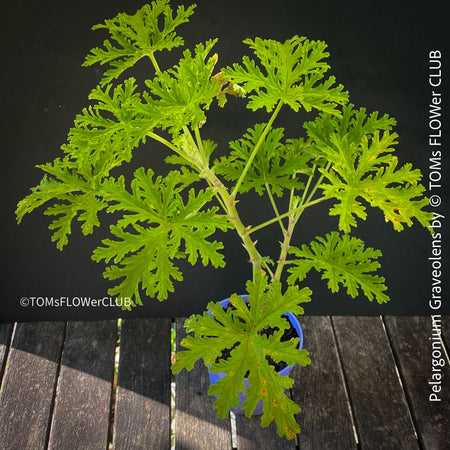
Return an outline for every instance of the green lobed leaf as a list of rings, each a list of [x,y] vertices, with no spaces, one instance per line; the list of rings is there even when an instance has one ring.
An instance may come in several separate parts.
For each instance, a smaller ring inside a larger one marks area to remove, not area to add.
[[[134,105],[140,102],[140,96],[136,91],[135,79],[131,78],[113,89],[110,84],[105,88],[96,87],[88,97],[97,102],[85,109],[77,116],[74,127],[69,130],[68,143],[62,146],[66,157],[55,159],[53,163],[49,163],[37,166],[46,172],[39,185],[32,189],[32,193],[20,202],[16,212],[19,224],[25,214],[48,202],[54,202],[53,206],[48,208],[44,214],[57,217],[50,226],[50,230],[55,230],[52,240],[57,242],[57,248],[62,249],[68,242],[68,236],[71,232],[72,221],[76,216],[82,224],[82,231],[84,235],[92,233],[94,227],[99,226],[98,213],[108,205],[102,200],[102,190],[103,182],[112,169],[131,159],[133,148],[145,141],[145,137],[153,125],[151,120],[134,112]]]
[[[195,264],[199,257],[205,266],[210,264],[217,268],[226,265],[220,252],[224,244],[209,239],[217,229],[226,231],[230,226],[225,217],[216,215],[217,207],[201,210],[212,198],[212,192],[189,190],[187,200],[181,195],[186,187],[186,177],[178,171],[172,171],[165,177],[154,177],[153,171],[140,168],[135,173],[135,177],[131,184],[131,192],[127,190],[123,176],[117,180],[109,179],[104,183],[102,192],[105,200],[109,202],[108,212],[122,212],[122,217],[110,230],[115,239],[106,239],[102,241],[103,246],[97,248],[92,256],[95,261],[105,260],[106,263],[113,262],[105,271],[105,277],[111,280],[124,279],[108,292],[112,295],[135,298],[136,303],[140,303],[140,285],[147,295],[163,300],[174,290],[173,281],[182,281],[182,274],[175,264],[176,260],[187,258],[191,264]]]
[[[54,231],[52,239],[60,250],[68,243],[68,236],[71,232],[72,220],[77,217],[82,224],[82,231],[84,235],[92,234],[94,227],[99,226],[98,213],[108,205],[98,196],[100,188],[95,179],[87,180],[78,174],[76,170],[71,168],[72,164],[66,159],[57,159],[52,163],[37,166],[46,172],[39,185],[31,189],[31,193],[18,203],[16,211],[17,220],[20,223],[24,215],[31,212],[35,209],[48,202],[54,202],[52,206],[48,206],[44,213],[50,216],[57,216],[50,225],[49,229]]]
[[[262,426],[268,426],[272,421],[276,423],[279,435],[291,438],[299,431],[294,415],[301,410],[286,394],[284,390],[292,386],[293,380],[286,376],[280,376],[268,362],[267,357],[292,365],[296,363],[304,365],[309,364],[308,352],[298,349],[298,338],[282,341],[283,330],[289,327],[288,320],[282,315],[288,311],[298,314],[304,313],[299,304],[310,300],[311,291],[307,288],[299,290],[297,286],[290,286],[283,295],[280,281],[274,281],[268,286],[266,277],[260,277],[258,282],[247,282],[248,304],[241,297],[234,295],[229,299],[234,308],[223,309],[219,303],[208,303],[209,312],[192,316],[186,320],[185,326],[190,335],[180,343],[187,349],[177,353],[176,362],[172,367],[174,372],[178,373],[184,368],[191,370],[197,360],[203,358],[206,366],[214,373],[225,373],[225,376],[209,389],[209,394],[217,396],[214,406],[218,411],[219,417],[226,417],[231,407],[239,404],[239,390],[248,396],[242,406],[246,410],[246,414],[249,418],[260,400],[264,402],[262,421]],[[263,336],[260,331],[266,327],[275,328],[273,335]],[[228,359],[217,359],[225,349],[232,349]],[[250,387],[245,389],[243,380],[247,373]]]
[[[311,156],[306,149],[303,140],[290,140],[286,143],[281,142],[284,136],[284,129],[276,128],[269,132],[259,150],[240,188],[240,192],[247,192],[253,189],[261,196],[267,191],[267,187],[277,196],[281,197],[285,189],[301,189],[305,186],[298,178],[299,173],[310,173],[311,169],[307,166]],[[249,128],[243,138],[229,143],[232,150],[228,156],[223,157],[215,163],[214,169],[216,173],[224,176],[228,181],[237,181],[241,174],[253,150],[264,131],[265,124],[257,124],[253,128]]]
[[[275,421],[279,436],[285,436],[289,439],[293,439],[300,430],[295,417],[296,414],[300,413],[301,408],[291,400],[288,396],[284,394],[284,390],[291,388],[293,384],[293,380],[286,376],[279,376],[273,367],[269,365],[259,372],[250,373],[248,379],[250,386],[246,391],[247,397],[242,406],[246,411],[246,416],[250,417],[250,411],[255,408],[259,398],[263,398],[263,414],[261,418],[261,427],[268,427],[272,421]],[[309,363],[309,359],[305,353],[305,358],[301,365],[305,365]],[[264,346],[268,344],[261,344]]]
[[[223,70],[224,74],[232,83],[241,84],[245,91],[250,92],[248,106],[251,110],[255,110],[265,107],[269,113],[281,101],[289,105],[294,111],[298,111],[302,106],[307,112],[313,108],[333,114],[340,114],[336,107],[340,104],[345,104],[348,100],[348,93],[344,91],[342,85],[335,86],[335,77],[323,78],[330,66],[323,60],[330,55],[326,50],[326,44],[321,41],[311,41],[303,37],[294,36],[283,43],[278,41],[258,38],[254,40],[248,38],[243,42],[248,44],[254,51],[262,67],[247,56],[243,57],[242,65],[236,64]]]
[[[425,189],[419,182],[422,176],[419,170],[413,169],[411,163],[397,169],[398,161],[392,153],[398,137],[396,133],[390,132],[396,121],[386,115],[379,119],[377,111],[368,115],[365,109],[354,110],[352,104],[343,108],[343,118],[336,118],[324,113],[314,121],[305,124],[315,155],[331,163],[331,170],[320,169],[326,181],[320,186],[326,198],[334,198],[339,201],[330,209],[330,215],[339,215],[339,228],[346,233],[357,224],[356,218],[366,219],[366,208],[359,200],[364,199],[372,206],[381,209],[387,222],[391,222],[395,230],[400,231],[404,229],[404,225],[411,226],[414,218],[426,228],[433,215],[423,209],[429,202],[423,195]]]
[[[137,112],[138,107],[141,103],[141,95],[136,92],[137,87],[135,78],[130,78],[113,88],[111,84],[103,88],[97,87],[90,92],[89,99],[96,102],[83,110],[82,113],[76,116],[75,126],[70,129],[67,144],[63,146],[63,150],[72,160],[80,173],[87,177],[97,174],[102,178],[107,177],[112,169],[119,166],[124,162],[129,162],[132,157],[132,150],[141,143],[145,143],[147,135],[157,125],[157,121],[153,118],[149,112]]]
[[[184,126],[200,127],[206,120],[205,112],[220,90],[220,86],[211,76],[212,72],[217,60],[217,55],[208,56],[217,40],[209,40],[204,44],[197,44],[193,55],[190,50],[185,50],[178,64],[172,68],[158,73],[152,80],[145,80],[150,93],[144,92],[143,97],[145,101],[137,110],[147,115],[150,110],[150,115],[156,118],[162,128],[169,128],[171,133],[176,136]]]
[[[312,268],[318,272],[322,273],[322,279],[328,279],[328,288],[333,292],[338,292],[341,285],[347,289],[348,295],[355,299],[361,289],[364,294],[371,302],[375,297],[378,303],[388,302],[389,298],[384,292],[387,288],[384,283],[384,278],[373,274],[380,266],[377,260],[381,255],[381,251],[370,248],[365,248],[362,240],[346,235],[340,236],[338,232],[332,232],[323,237],[318,237],[308,245],[304,245],[299,249],[291,246],[289,252],[299,258],[292,261],[293,266],[287,270],[290,274],[287,282],[292,283],[303,280]]]
[[[105,85],[120,76],[122,72],[131,67],[140,59],[146,56],[151,57],[156,51],[169,50],[183,45],[183,39],[177,35],[175,29],[183,23],[187,22],[195,9],[195,5],[191,5],[186,9],[183,5],[178,6],[175,16],[168,0],[156,0],[149,5],[145,5],[133,15],[122,13],[118,14],[115,18],[107,20],[102,24],[95,25],[92,29],[107,29],[114,43],[108,40],[103,41],[104,48],[94,48],[87,57],[83,65],[88,66],[98,63],[112,67],[106,71],[100,84]]]
[[[112,281],[123,279],[120,283],[108,291],[110,295],[134,299],[134,304],[142,304],[140,293],[140,285],[148,296],[163,300],[167,298],[169,292],[173,292],[174,288],[173,281],[183,281],[182,273],[175,265],[172,260],[176,255],[176,248],[170,240],[167,231],[161,226],[153,228],[145,228],[135,224],[133,233],[124,231],[119,227],[111,227],[111,232],[118,240],[111,240],[107,239],[102,241],[104,247],[99,247],[94,251],[93,258],[97,262],[103,259],[107,261],[113,258],[117,264],[111,264],[104,272],[104,277]]]

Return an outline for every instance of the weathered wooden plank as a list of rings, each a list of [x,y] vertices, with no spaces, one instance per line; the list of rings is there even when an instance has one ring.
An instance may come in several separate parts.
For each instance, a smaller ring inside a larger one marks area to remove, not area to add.
[[[94,449],[107,449],[111,401],[112,385],[114,370],[114,361],[117,332],[117,321],[103,321],[101,322],[68,322],[61,369],[58,384],[58,390],[50,436],[50,444],[53,449],[79,448]]]
[[[385,321],[389,336],[391,340],[405,390],[412,409],[412,413],[420,441],[425,449],[444,449],[450,442],[450,391],[444,383],[450,379],[450,370],[440,338],[441,322],[435,318],[434,327],[430,316],[424,317],[386,317]]]
[[[237,450],[257,450],[266,449],[289,450],[296,449],[296,445],[295,440],[289,440],[278,436],[276,427],[274,423],[270,423],[269,427],[263,428],[260,425],[261,416],[254,416],[249,419],[241,415],[236,415],[236,434]]]
[[[348,388],[349,396],[353,411],[355,423],[361,449],[388,449],[401,448],[406,450],[419,448],[405,395],[395,369],[395,364],[391,349],[382,321],[380,317],[333,317],[332,322],[336,335],[343,369]]]
[[[170,449],[170,385],[171,381],[170,358],[170,339],[171,323],[170,319],[130,319],[122,321],[118,382],[116,397],[114,428],[114,448],[121,449],[146,449],[150,448],[161,449]]]
[[[305,316],[300,319],[304,337],[304,343],[303,348],[310,352],[311,364],[306,367],[295,367],[292,373],[295,382],[291,391],[293,400],[301,406],[302,410],[298,417],[301,432],[298,436],[300,448],[304,450],[328,449],[333,450],[348,450],[356,447],[352,421],[344,382],[340,368],[339,359],[334,335],[329,317],[315,316]]]
[[[6,363],[6,358],[9,348],[11,338],[11,334],[13,329],[13,324],[4,323],[6,324],[0,324],[0,384],[1,386],[1,381],[3,377],[4,370]]]
[[[209,377],[205,366],[197,362],[195,368],[189,372],[184,370],[176,375],[175,412],[175,448],[187,450],[194,449],[207,449],[212,448],[219,450],[231,449],[232,443],[230,421],[218,418],[216,412],[213,408],[214,398],[206,394],[209,388]],[[185,319],[176,319],[176,333],[177,349],[180,349],[180,342],[186,335],[183,325]]]
[[[65,324],[61,322],[52,323],[23,323],[17,324],[7,361],[6,373],[3,380],[2,391],[0,398],[0,449],[37,449],[44,448],[47,440],[57,377],[60,361],[65,329]]]

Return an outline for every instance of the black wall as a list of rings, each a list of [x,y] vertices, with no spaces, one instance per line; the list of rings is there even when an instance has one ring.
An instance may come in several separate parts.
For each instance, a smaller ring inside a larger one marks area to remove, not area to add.
[[[67,2],[45,0],[40,2],[24,1],[9,2],[2,12],[2,99],[1,106],[2,184],[3,202],[1,228],[2,244],[2,284],[0,320],[67,320],[109,318],[121,316],[182,316],[201,311],[207,302],[227,297],[234,292],[242,292],[251,272],[242,246],[231,232],[225,236],[227,269],[185,267],[185,282],[163,304],[151,298],[130,313],[124,313],[118,308],[66,308],[22,307],[19,300],[25,297],[81,297],[104,298],[110,285],[102,276],[104,266],[91,261],[90,255],[107,231],[84,238],[75,223],[69,244],[62,253],[50,242],[49,219],[36,211],[17,226],[14,213],[17,204],[42,177],[42,172],[34,165],[51,161],[58,156],[74,117],[87,103],[87,96],[102,75],[98,68],[81,68],[85,55],[107,37],[103,31],[90,31],[91,26],[124,11],[132,15],[145,2],[108,0]],[[331,71],[350,93],[350,99],[356,106],[387,113],[397,119],[400,138],[398,154],[401,163],[411,162],[422,171],[426,180],[429,173],[428,120],[431,89],[428,83],[428,52],[435,49],[442,52],[443,133],[444,175],[448,173],[448,96],[448,1],[431,2],[383,0],[377,2],[292,0],[278,1],[200,1],[191,22],[178,29],[188,47],[213,37],[221,38],[215,49],[219,54],[219,65],[224,66],[240,60],[247,49],[242,40],[247,37],[259,37],[284,40],[296,34],[326,41],[329,47]],[[449,314],[449,301],[435,312],[427,304],[431,294],[431,242],[429,233],[418,225],[401,233],[394,232],[376,210],[354,233],[369,245],[383,251],[381,274],[387,279],[391,303],[381,306],[363,299],[352,300],[344,294],[331,294],[317,275],[307,280],[314,292],[314,301],[306,306],[306,314]],[[249,114],[243,103],[231,102],[230,106],[209,119],[203,134],[225,145],[227,141],[238,138],[249,124],[266,120],[265,113],[258,113],[246,123]],[[317,207],[299,227],[294,244],[299,245],[338,227],[336,218],[328,217],[326,208]],[[168,170],[160,163],[166,151],[154,143],[134,152],[136,156],[127,171],[145,164],[162,171]],[[245,203],[245,222],[254,225],[267,218],[270,210],[259,206],[257,196]],[[294,115],[285,110],[277,125],[285,123],[287,136],[302,134],[301,122],[314,116]],[[258,235],[263,250],[277,250],[279,236],[276,227]],[[444,203],[434,211],[449,217],[448,181],[440,191]],[[448,272],[448,228],[445,219],[442,246],[446,254],[442,261]],[[143,78],[149,66],[143,63],[138,66],[137,76]],[[444,288],[448,291],[448,280],[443,276]],[[165,57],[161,54],[160,61],[164,68]]]

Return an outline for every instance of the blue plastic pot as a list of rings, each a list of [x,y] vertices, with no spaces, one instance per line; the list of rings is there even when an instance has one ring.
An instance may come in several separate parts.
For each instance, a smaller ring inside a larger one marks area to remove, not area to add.
[[[303,335],[301,326],[297,318],[294,314],[288,312],[284,314],[292,325],[296,331],[299,337],[298,349],[301,350],[303,345]],[[245,415],[245,410],[241,409],[241,407],[247,396],[241,391],[239,394],[240,400],[239,404],[237,408],[230,408],[236,414]],[[222,372],[213,373],[208,370],[210,382],[213,386],[219,380],[227,374]],[[261,415],[263,412],[263,401],[261,400],[257,405],[252,415]],[[278,372],[282,376],[288,376],[293,368],[292,366],[288,366]],[[231,299],[227,298],[220,302],[221,306],[225,309],[228,305]],[[244,380],[244,382],[247,389],[250,385],[246,377]],[[247,295],[240,296],[247,302]]]

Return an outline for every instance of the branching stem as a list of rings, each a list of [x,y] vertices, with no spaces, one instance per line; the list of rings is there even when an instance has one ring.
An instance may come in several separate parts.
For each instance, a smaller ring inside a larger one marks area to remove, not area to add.
[[[287,255],[290,245],[291,238],[296,224],[298,219],[291,215],[289,218],[289,222],[287,231],[284,236],[284,239],[281,250],[275,273],[272,280],[280,280],[281,275],[286,262]]]
[[[266,189],[275,213],[275,217],[261,224],[251,228],[244,226],[237,211],[235,196],[247,173],[251,164],[269,131],[282,105],[281,100],[277,106],[255,147],[231,195],[228,190],[210,167],[205,154],[199,128],[194,127],[195,140],[188,128],[184,126],[184,131],[191,143],[197,150],[200,158],[192,162],[206,180],[224,211],[240,237],[252,263],[254,282],[261,273],[263,266],[269,272],[273,279],[279,280],[285,265],[291,239],[295,226],[304,210],[327,199],[325,196],[315,200],[311,200],[319,187],[324,177],[323,173],[315,184],[313,189],[308,194],[314,175],[315,167],[306,184],[300,204],[296,206],[294,191],[291,191],[288,213],[280,214],[269,186],[266,182]],[[279,223],[284,237],[275,273],[271,271],[267,263],[263,263],[263,259],[256,248],[256,244],[249,235],[276,222]],[[163,137],[149,131],[148,136],[162,143],[180,156],[186,158],[184,152]],[[286,229],[282,221],[285,218],[289,218],[288,228]],[[324,171],[330,170],[331,163],[328,163]]]
[[[267,221],[248,230],[248,235],[256,231],[266,227],[284,218],[292,216],[300,212],[309,207],[319,203],[327,199],[326,197],[322,197],[315,200],[301,205],[296,208]]]
[[[267,135],[272,127],[273,123],[277,116],[283,104],[283,100],[280,100],[277,105],[277,106],[272,115],[269,121],[265,127],[258,141],[249,157],[243,170],[231,194],[233,198],[236,198],[237,194],[242,183],[243,182],[248,171],[251,166],[254,159],[257,153],[264,141]]]
[[[286,264],[286,260],[291,240],[295,226],[304,210],[308,207],[327,199],[326,197],[322,197],[313,201],[311,200],[319,187],[324,177],[323,173],[317,181],[309,195],[308,192],[314,176],[316,166],[314,166],[312,174],[309,177],[303,193],[302,198],[298,207],[294,207],[295,203],[294,191],[292,189],[291,193],[288,213],[289,217],[289,222],[288,229],[284,236],[283,242],[281,246],[280,256],[277,265],[275,273],[272,279],[275,280],[280,280],[282,272]],[[326,167],[324,171],[328,171],[331,166],[330,162]]]
[[[325,175],[322,173],[320,177],[316,183],[313,189],[310,194],[307,198],[306,202],[309,202],[316,192],[323,180]],[[329,161],[325,168],[325,172],[328,172],[330,168],[332,163],[330,162]],[[307,181],[309,181],[308,185],[310,184],[310,180]],[[307,192],[305,188],[305,193]],[[302,201],[303,203],[303,198]]]
[[[203,160],[204,160],[205,164],[207,164],[207,159],[205,154],[203,145],[202,140],[200,135],[200,131],[198,126],[196,126],[194,130],[195,135],[198,148]]]
[[[269,185],[266,181],[265,185],[266,189],[268,195],[277,219],[278,219],[281,229],[284,236],[286,234],[286,230],[283,223],[281,218],[274,198]]]
[[[304,190],[301,202],[302,205],[305,202],[308,191],[314,176],[315,172],[317,166],[315,165],[314,164],[313,171],[309,177],[306,185]]]
[[[244,247],[249,255],[250,260],[253,268],[253,280],[255,281],[260,275],[262,270],[263,260],[256,248],[256,242],[253,242],[248,233],[246,228],[242,222],[236,207],[236,202],[233,196],[231,195],[226,187],[209,166],[206,156],[203,150],[202,140],[197,126],[194,131],[196,140],[194,141],[191,133],[187,127],[184,127],[184,131],[191,142],[192,145],[195,146],[200,158],[194,158],[191,162],[196,166],[202,177],[206,180],[225,212],[229,220],[233,225],[241,239]],[[170,148],[180,154],[179,150],[167,141],[157,135],[159,141],[165,143]],[[186,156],[181,153],[182,156]]]
[[[256,281],[257,277],[261,274],[262,264],[262,258],[256,248],[256,243],[252,241],[246,228],[242,222],[238,213],[235,200],[229,193],[227,188],[223,185],[214,172],[209,167],[204,170],[204,175],[208,182],[215,186],[218,194],[221,198],[229,220],[233,225],[241,239],[246,250],[249,255],[253,268],[253,280]]]

